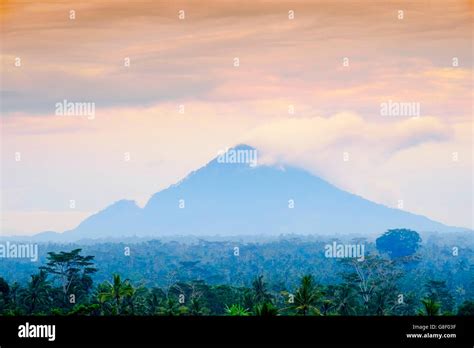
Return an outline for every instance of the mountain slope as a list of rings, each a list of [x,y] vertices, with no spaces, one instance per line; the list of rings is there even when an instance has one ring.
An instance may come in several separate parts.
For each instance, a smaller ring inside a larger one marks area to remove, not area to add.
[[[205,166],[194,172],[180,182],[164,190],[154,194],[142,210],[132,201],[119,201],[85,220],[76,228],[63,234],[69,239],[96,238],[131,236],[205,235],[242,235],[246,234],[261,235],[289,233],[302,234],[379,234],[390,228],[408,228],[420,231],[456,231],[465,229],[447,226],[424,217],[377,204],[339,189],[327,182],[303,170],[293,167],[279,168],[271,166],[253,166],[246,163],[221,163],[216,158]],[[250,147],[242,145],[229,151],[255,151]],[[294,208],[289,209],[289,200],[294,200]]]

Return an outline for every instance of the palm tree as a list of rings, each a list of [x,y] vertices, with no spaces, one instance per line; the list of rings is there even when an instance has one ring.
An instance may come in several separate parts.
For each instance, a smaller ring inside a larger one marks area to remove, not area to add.
[[[159,312],[160,306],[162,302],[162,299],[165,295],[163,291],[161,289],[157,288],[153,288],[149,294],[147,298],[146,305],[147,303],[148,312],[153,315],[154,314],[158,314]]]
[[[312,312],[319,315],[320,314],[319,310],[316,305],[320,298],[321,294],[314,283],[312,275],[306,275],[302,277],[300,287],[298,288],[294,297],[294,303],[292,307],[299,314],[305,316]]]
[[[145,296],[146,298],[147,289],[143,286],[134,287],[130,284],[131,290],[129,293],[124,296],[123,304],[127,310],[126,314],[135,315],[138,313],[143,313],[146,309],[147,305]]]
[[[250,312],[239,304],[234,304],[229,307],[226,304],[225,312],[226,310],[227,315],[232,316],[249,316],[250,314]]]
[[[427,298],[421,300],[423,307],[422,309],[419,309],[418,314],[424,316],[435,316],[440,315],[440,312],[441,304],[432,299]]]
[[[335,306],[333,301],[328,299],[327,299],[322,302],[321,309],[322,315],[329,315],[334,314],[334,310],[333,312]]]
[[[31,281],[26,288],[23,293],[23,301],[28,304],[28,313],[30,314],[34,312],[38,307],[48,302],[49,298],[50,286],[46,278],[47,276],[46,272],[42,270],[37,274],[31,275]]]
[[[254,310],[254,314],[257,316],[277,316],[278,314],[278,308],[274,306],[271,302],[266,302],[255,305]]]
[[[355,315],[356,311],[354,307],[355,298],[355,294],[353,288],[348,284],[343,284],[338,286],[335,292],[336,311],[341,315],[346,316],[351,315]]]
[[[203,306],[203,302],[201,299],[203,295],[201,290],[199,290],[199,287],[203,285],[205,283],[198,282],[194,282],[190,285],[191,289],[190,301],[189,310],[189,314],[192,315],[197,316],[201,316],[209,313],[209,310]]]
[[[113,283],[107,282],[105,286],[105,290],[99,293],[99,302],[104,303],[102,302],[109,301],[113,301],[115,305],[115,314],[120,314],[120,309],[123,297],[132,296],[134,292],[133,286],[130,283],[128,279],[121,281],[120,275],[114,273],[113,278]]]
[[[159,313],[163,315],[171,316],[178,315],[179,313],[179,308],[177,300],[176,302],[172,297],[168,297],[162,301],[162,305],[159,310]]]
[[[253,290],[255,303],[262,303],[267,302],[271,300],[271,296],[267,289],[262,275],[261,275],[254,279],[252,283],[252,288]]]
[[[17,300],[21,289],[19,284],[17,283],[19,282],[14,282],[11,287],[10,290],[10,298],[14,306],[17,307]]]
[[[191,315],[197,316],[201,316],[205,314],[206,314],[207,311],[205,307],[203,307],[201,302],[200,298],[196,297],[192,297],[190,302],[190,306],[189,310]]]

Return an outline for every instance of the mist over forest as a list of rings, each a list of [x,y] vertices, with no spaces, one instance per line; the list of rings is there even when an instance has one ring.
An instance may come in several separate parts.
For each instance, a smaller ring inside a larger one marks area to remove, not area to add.
[[[369,238],[349,236],[331,237],[287,235],[276,237],[171,237],[161,240],[86,241],[66,244],[38,243],[38,261],[9,258],[1,259],[0,286],[0,312],[4,315],[26,314],[143,315],[440,315],[473,314],[474,284],[473,267],[474,243],[469,233],[419,233],[405,229],[388,230],[376,238]],[[363,250],[362,258],[356,252]],[[354,255],[343,254],[349,251]]]

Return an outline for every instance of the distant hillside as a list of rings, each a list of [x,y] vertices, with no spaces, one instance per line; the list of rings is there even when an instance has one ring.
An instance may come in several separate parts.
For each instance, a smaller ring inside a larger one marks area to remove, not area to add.
[[[155,237],[175,235],[273,235],[293,233],[298,234],[379,234],[387,229],[400,227],[413,229],[417,231],[465,231],[466,229],[447,226],[422,216],[384,206],[342,190],[304,170],[289,166],[283,167],[255,165],[252,159],[255,149],[245,144],[236,147],[189,175],[182,181],[153,195],[143,209],[137,206],[134,201],[121,200],[86,219],[76,228],[61,235],[49,232],[37,235],[40,240],[56,239],[65,240],[93,239],[114,237],[147,236]],[[290,199],[295,205],[290,209]]]

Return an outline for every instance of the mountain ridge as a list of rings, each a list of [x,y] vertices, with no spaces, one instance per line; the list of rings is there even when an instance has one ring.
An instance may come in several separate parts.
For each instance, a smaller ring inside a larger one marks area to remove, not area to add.
[[[64,232],[57,238],[70,240],[108,238],[183,235],[274,235],[291,233],[304,235],[319,234],[379,234],[390,228],[409,228],[417,230],[445,232],[454,231],[470,231],[465,228],[447,226],[423,216],[379,204],[340,189],[327,181],[302,169],[291,166],[280,167],[257,164],[257,149],[241,143],[221,153],[202,167],[190,173],[180,181],[152,195],[144,207],[140,208],[135,201],[123,199],[115,202],[85,219],[74,229]],[[56,238],[53,231],[36,234],[37,238]],[[253,154],[244,152],[255,152],[255,161],[251,162]]]

